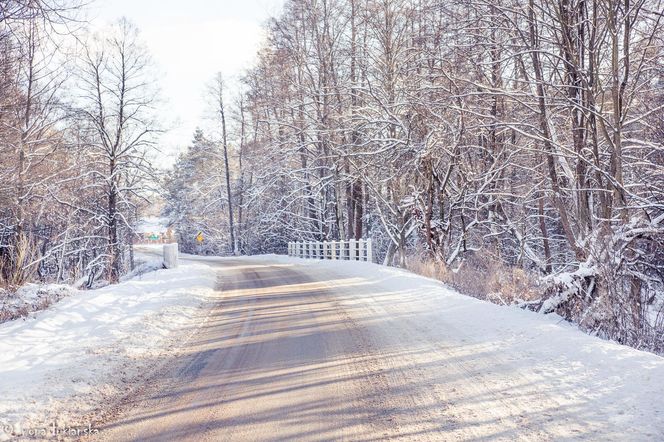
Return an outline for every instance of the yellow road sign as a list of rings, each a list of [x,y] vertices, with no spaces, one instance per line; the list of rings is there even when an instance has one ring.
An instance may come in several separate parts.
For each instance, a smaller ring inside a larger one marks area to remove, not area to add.
[[[202,243],[204,241],[204,237],[202,233],[203,232],[199,232],[196,237],[196,240],[200,243]]]

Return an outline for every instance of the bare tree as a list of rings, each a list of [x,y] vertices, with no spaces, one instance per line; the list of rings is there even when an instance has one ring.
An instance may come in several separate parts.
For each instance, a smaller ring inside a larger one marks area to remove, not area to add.
[[[230,243],[229,247],[232,254],[236,254],[237,250],[237,246],[234,220],[233,201],[231,183],[231,170],[229,160],[229,151],[228,136],[226,122],[226,112],[224,104],[224,97],[225,87],[223,77],[221,73],[217,73],[208,89],[209,96],[212,102],[216,119],[221,128],[221,141],[224,163],[224,170],[226,193],[227,197]]]
[[[129,227],[131,217],[137,200],[145,197],[145,180],[153,173],[149,155],[154,148],[154,135],[159,131],[152,118],[156,92],[152,86],[149,55],[139,39],[137,30],[127,19],[120,19],[106,32],[93,36],[87,43],[79,77],[80,81],[80,113],[88,124],[88,131],[85,135],[85,147],[88,153],[89,173],[93,178],[93,187],[104,197],[106,204],[102,207],[91,207],[89,211],[102,219],[106,230],[107,248],[104,258],[106,262],[106,273],[112,283],[118,282],[123,268],[124,233]]]
[[[0,170],[0,195],[5,194],[6,199],[0,208],[3,230],[0,234],[0,254],[2,258],[2,278],[20,285],[40,268],[40,252],[44,255],[50,240],[45,230],[40,227],[43,211],[48,202],[44,197],[59,171],[50,167],[63,143],[62,132],[56,126],[64,116],[60,94],[65,77],[67,62],[66,56],[58,51],[53,39],[51,26],[57,21],[64,20],[64,6],[60,9],[49,3],[19,4],[15,2],[8,2],[0,18],[0,39],[2,50],[2,81],[0,87],[0,155],[7,167]],[[60,34],[59,39],[67,37]]]

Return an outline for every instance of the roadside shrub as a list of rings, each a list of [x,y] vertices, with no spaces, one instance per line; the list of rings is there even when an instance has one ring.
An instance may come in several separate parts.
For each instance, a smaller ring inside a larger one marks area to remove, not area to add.
[[[498,304],[506,305],[527,303],[539,299],[539,290],[537,278],[519,267],[510,267],[487,255],[476,252],[468,253],[458,268],[450,268],[442,261],[419,255],[411,256],[408,261],[408,269],[417,274],[439,280],[455,288],[461,293]]]

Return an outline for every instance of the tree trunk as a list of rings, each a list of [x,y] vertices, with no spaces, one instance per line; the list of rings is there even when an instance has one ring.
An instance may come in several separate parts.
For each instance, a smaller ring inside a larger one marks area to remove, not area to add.
[[[114,179],[113,179],[109,190],[108,201],[108,245],[109,261],[108,274],[109,282],[113,284],[118,283],[119,281],[121,270],[121,264],[120,249],[118,241],[117,207],[117,187]],[[111,160],[111,175],[112,177],[115,170],[114,161]]]
[[[222,126],[223,150],[225,173],[225,177],[227,192],[228,211],[230,235],[230,246],[231,252],[234,256],[237,251],[234,223],[234,217],[232,195],[228,154],[227,132],[226,127],[225,114],[223,100],[223,90],[220,85],[219,96],[219,109]]]
[[[355,239],[358,240],[362,238],[363,228],[363,187],[361,181],[357,180],[354,184],[353,196],[355,213],[354,228],[355,231],[354,234]]]

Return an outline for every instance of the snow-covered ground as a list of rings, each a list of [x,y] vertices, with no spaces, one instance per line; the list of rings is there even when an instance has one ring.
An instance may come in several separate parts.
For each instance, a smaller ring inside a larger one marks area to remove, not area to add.
[[[41,284],[29,283],[12,292],[0,287],[0,323],[33,315],[68,297],[78,293],[77,288],[81,288],[86,282],[86,278],[81,278],[74,286],[63,284]],[[137,265],[135,269],[121,278],[122,281],[127,281],[156,270],[163,268],[163,260],[153,254],[160,252],[163,245],[159,244],[158,248],[151,245],[142,249],[152,254],[146,256],[137,255]],[[95,281],[93,288],[99,288],[108,285],[108,281]]]
[[[427,421],[423,410],[438,408],[445,419],[473,423],[474,428],[451,428],[448,434],[450,439],[485,438],[522,438],[527,435],[548,440],[554,434],[556,439],[613,440],[664,440],[664,358],[587,335],[558,316],[540,314],[510,306],[501,306],[459,294],[441,283],[403,270],[361,262],[305,260],[272,255],[259,258],[267,261],[308,267],[312,278],[325,281],[332,288],[347,295],[339,297],[341,305],[374,334],[377,344],[399,354],[399,363],[390,368],[393,378],[404,377],[402,389],[411,389],[415,395],[414,383],[426,384],[430,394],[417,399],[420,416],[413,416],[413,421]],[[542,428],[542,434],[526,433],[525,428]],[[411,428],[415,432],[423,432],[424,428]],[[441,416],[432,416],[430,420],[441,420]],[[416,370],[418,379],[411,379]]]
[[[449,439],[517,438],[554,439],[664,440],[664,358],[591,337],[553,315],[543,315],[511,307],[500,306],[458,294],[437,281],[397,269],[362,262],[318,261],[268,255],[247,260],[303,268],[312,279],[328,286],[352,322],[374,341],[363,357],[380,362],[380,377],[388,383],[369,394],[380,398],[382,408],[405,413],[396,417],[406,434],[425,434],[444,421]],[[216,268],[206,265],[224,258],[185,256],[179,269],[155,271],[111,287],[75,294],[33,317],[0,325],[0,426],[0,441],[6,424],[18,431],[49,425],[56,417],[61,425],[86,425],[79,420],[104,404],[105,400],[126,392],[143,371],[173,354],[174,336],[183,339],[182,328],[192,332],[207,314],[200,306],[215,298]],[[412,417],[400,401],[406,398],[413,403]]]
[[[216,271],[204,264],[184,264],[176,269],[151,272],[114,286],[88,291],[81,291],[30,317],[0,324],[0,440],[12,438],[11,431],[21,434],[37,429],[50,428],[54,421],[59,426],[86,426],[80,419],[104,404],[105,400],[123,393],[131,384],[131,380],[143,375],[175,349],[173,339],[185,339],[187,335],[182,329],[204,319],[205,313],[200,307],[215,296]]]

